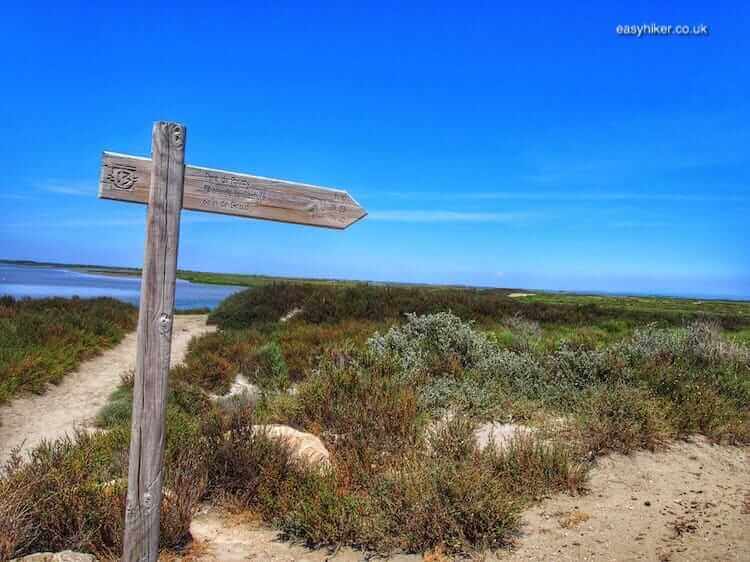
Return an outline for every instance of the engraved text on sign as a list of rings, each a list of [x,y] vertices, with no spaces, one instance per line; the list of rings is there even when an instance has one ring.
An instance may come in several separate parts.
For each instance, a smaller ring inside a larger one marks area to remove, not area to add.
[[[213,212],[262,219],[341,229],[345,228],[367,215],[363,208],[344,191],[282,180],[186,165],[185,170],[183,209]],[[144,203],[148,201],[151,159],[105,152],[103,156],[99,196],[105,198]]]

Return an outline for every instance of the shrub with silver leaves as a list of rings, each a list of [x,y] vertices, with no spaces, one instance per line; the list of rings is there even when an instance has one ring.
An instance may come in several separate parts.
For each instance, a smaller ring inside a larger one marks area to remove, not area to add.
[[[452,360],[459,362],[462,369],[472,368],[494,352],[496,348],[484,334],[473,329],[472,322],[464,322],[457,316],[449,312],[440,312],[433,314],[419,316],[415,314],[407,314],[407,323],[394,327],[384,334],[377,333],[368,340],[368,348],[376,357],[389,358],[396,360],[406,378],[410,378],[417,374],[430,371],[437,365],[445,364]]]
[[[637,331],[630,341],[619,346],[616,351],[632,362],[655,360],[670,361],[681,359],[700,364],[731,363],[747,367],[750,363],[750,350],[724,338],[718,325],[706,322],[695,322],[684,328],[673,330],[661,329],[652,325]]]

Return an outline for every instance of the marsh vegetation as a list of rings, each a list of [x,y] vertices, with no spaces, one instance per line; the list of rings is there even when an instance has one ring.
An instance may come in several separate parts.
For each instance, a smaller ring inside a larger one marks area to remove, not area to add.
[[[61,379],[82,361],[119,342],[126,333],[134,329],[137,319],[137,310],[132,306],[111,298],[83,299],[17,299],[0,296],[0,404],[23,392],[43,392],[47,384],[59,383]]]
[[[314,546],[348,545],[380,553],[396,551],[464,553],[511,544],[523,508],[552,493],[582,493],[590,466],[600,454],[662,448],[668,441],[699,433],[720,443],[750,443],[750,351],[745,334],[750,326],[750,306],[732,303],[691,304],[683,301],[545,296],[510,298],[505,291],[284,283],[265,285],[230,297],[211,316],[219,331],[192,341],[184,364],[172,368],[167,416],[167,492],[163,502],[162,547],[177,550],[189,540],[189,521],[200,501],[218,502],[275,526],[287,537]],[[28,552],[68,548],[113,555],[120,549],[132,381],[127,375],[98,420],[103,432],[39,446],[28,459],[13,458],[0,481],[0,559]],[[287,446],[255,428],[267,424],[283,424],[318,435],[332,454],[329,469],[302,463]],[[209,395],[226,393],[240,373],[259,388],[259,399],[222,408]],[[512,424],[520,429],[505,442],[480,442],[477,430],[490,422]],[[279,320],[295,309],[299,312],[283,322]]]

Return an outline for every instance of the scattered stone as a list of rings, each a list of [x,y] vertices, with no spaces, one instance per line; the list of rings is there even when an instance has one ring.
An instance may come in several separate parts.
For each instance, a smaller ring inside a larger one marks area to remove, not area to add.
[[[259,387],[249,382],[243,374],[238,373],[228,393],[224,395],[210,394],[210,399],[218,404],[223,408],[228,409],[242,408],[255,405],[261,396],[261,391]]]
[[[583,523],[589,520],[591,516],[588,513],[576,510],[567,513],[563,513],[560,518],[559,516],[558,522],[562,528],[566,529],[570,529],[574,528]]]
[[[483,450],[492,443],[499,449],[503,449],[507,447],[516,436],[529,436],[534,433],[534,428],[518,424],[494,422],[490,422],[481,425],[474,431],[478,449]]]
[[[286,323],[287,322],[302,312],[302,308],[294,308],[286,314],[280,318],[280,322],[282,323]]]
[[[38,553],[11,560],[10,562],[96,562],[96,558],[92,555],[67,550],[56,553]]]
[[[270,424],[268,425],[257,425],[253,428],[257,430],[265,431],[270,438],[278,439],[284,442],[290,447],[292,452],[295,457],[311,465],[315,465],[321,468],[330,468],[330,453],[320,439],[313,434],[299,431],[291,427],[282,425]]]

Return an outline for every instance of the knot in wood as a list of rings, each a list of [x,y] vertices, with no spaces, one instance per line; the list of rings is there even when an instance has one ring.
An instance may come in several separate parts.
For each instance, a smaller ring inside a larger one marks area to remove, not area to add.
[[[169,314],[162,313],[159,318],[159,330],[160,334],[164,335],[168,335],[170,333],[172,318]]]
[[[177,124],[170,124],[170,133],[173,144],[180,149],[184,144],[184,126]]]
[[[127,521],[132,521],[136,519],[138,515],[138,510],[132,501],[128,500],[126,507],[126,512],[125,516]]]
[[[143,496],[143,504],[146,514],[150,513],[150,512],[153,507],[153,498],[151,494],[152,493],[146,492]]]

